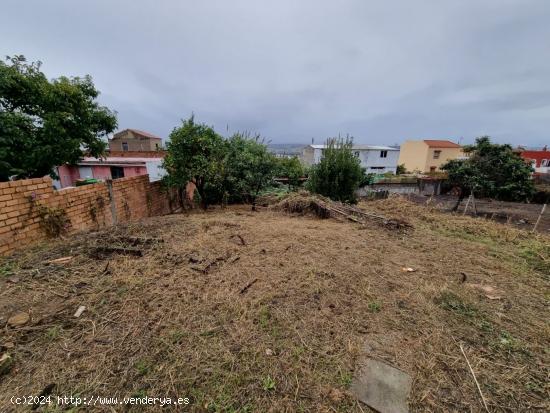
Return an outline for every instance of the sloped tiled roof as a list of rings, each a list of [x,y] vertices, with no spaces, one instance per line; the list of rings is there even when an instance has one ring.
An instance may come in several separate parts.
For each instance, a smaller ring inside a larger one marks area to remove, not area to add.
[[[163,139],[158,136],[152,134],[148,132],[136,129],[129,128],[115,134],[115,136],[116,136],[126,131],[130,131],[136,134],[138,134],[149,138],[158,139]]]
[[[424,140],[424,141],[429,147],[442,148],[460,148],[461,146],[453,142],[446,140]]]

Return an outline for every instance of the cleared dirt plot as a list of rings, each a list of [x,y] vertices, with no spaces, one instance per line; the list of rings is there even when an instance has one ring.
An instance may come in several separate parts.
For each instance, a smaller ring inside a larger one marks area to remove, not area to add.
[[[477,215],[482,218],[514,226],[528,231],[532,230],[535,223],[541,212],[542,204],[531,204],[515,202],[508,202],[482,198],[484,199],[475,199]],[[425,205],[427,203],[442,210],[449,210],[453,208],[457,200],[457,196],[445,195],[434,196],[430,200],[430,197],[415,195],[409,195],[408,199],[417,203]],[[538,232],[550,234],[550,209],[546,208],[545,212],[541,217],[537,229]],[[467,198],[461,202],[457,212],[462,215],[467,203]],[[474,215],[473,205],[471,202],[468,206],[467,215]]]
[[[11,405],[12,395],[46,394],[115,397],[189,397],[191,403],[178,411],[210,412],[368,412],[369,408],[353,399],[350,388],[360,358],[367,356],[403,370],[413,379],[408,405],[411,411],[484,411],[479,389],[491,412],[549,411],[549,361],[550,238],[480,219],[447,214],[397,198],[361,204],[362,210],[411,224],[404,229],[367,222],[318,218],[312,214],[289,214],[271,209],[253,213],[243,207],[155,218],[97,233],[80,234],[69,239],[28,249],[0,262],[0,350],[12,359],[0,379],[0,411],[29,411],[28,407]],[[84,406],[79,411],[159,411],[159,407]],[[64,411],[68,407],[38,406],[36,411]]]

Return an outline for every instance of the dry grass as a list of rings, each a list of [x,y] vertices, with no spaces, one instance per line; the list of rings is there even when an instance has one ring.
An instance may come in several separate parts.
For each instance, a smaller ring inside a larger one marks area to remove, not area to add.
[[[253,213],[238,208],[156,218],[101,233],[79,235],[65,241],[30,249],[0,263],[0,316],[4,321],[15,311],[28,311],[32,316],[28,326],[2,329],[1,344],[13,343],[14,369],[0,379],[0,411],[18,411],[9,402],[10,395],[39,394],[49,383],[56,383],[53,394],[192,397],[192,403],[183,411],[240,412],[358,412],[370,410],[358,404],[347,392],[358,358],[365,353],[404,369],[414,378],[410,404],[412,411],[482,411],[481,399],[458,344],[463,346],[491,411],[548,411],[548,361],[549,239],[486,221],[447,215],[396,198],[360,205],[368,211],[411,222],[415,229],[404,233],[386,230],[378,226],[294,216],[272,211]],[[165,240],[144,247],[144,257],[92,254],[90,245],[109,244],[120,236],[143,236]],[[471,284],[490,285],[498,289],[503,299],[491,300]],[[45,265],[45,261],[68,255],[75,257],[65,265]],[[87,308],[79,319],[72,316],[80,304]],[[412,267],[416,272],[403,272],[401,267]],[[106,406],[92,411],[116,411]]]

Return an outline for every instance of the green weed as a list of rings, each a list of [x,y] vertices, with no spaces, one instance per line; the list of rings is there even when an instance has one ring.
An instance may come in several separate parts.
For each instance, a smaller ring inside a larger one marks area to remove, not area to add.
[[[368,308],[371,313],[377,313],[381,311],[381,305],[380,303],[376,301],[373,301],[368,303]]]
[[[150,366],[147,362],[143,360],[139,360],[139,361],[135,363],[134,367],[139,375],[142,376],[146,375],[150,370]]]
[[[269,391],[274,390],[276,386],[275,381],[269,376],[267,376],[263,378],[262,383],[262,387],[264,391]]]
[[[61,326],[54,326],[52,327],[47,329],[45,334],[48,340],[53,341],[59,337],[62,331],[62,330]]]
[[[264,306],[260,309],[259,313],[259,317],[258,320],[261,327],[265,329],[269,326],[269,324],[271,317],[271,313],[269,308],[265,306]]]
[[[13,271],[12,263],[6,262],[2,264],[0,264],[0,276],[7,276],[12,275]]]
[[[441,294],[435,301],[440,307],[446,310],[454,312],[456,314],[467,317],[473,317],[478,314],[478,310],[472,305],[464,302],[460,297],[453,293],[448,291],[446,291],[441,293]]]
[[[339,383],[342,387],[347,388],[351,385],[353,378],[353,376],[351,372],[345,371],[340,370],[339,375]]]

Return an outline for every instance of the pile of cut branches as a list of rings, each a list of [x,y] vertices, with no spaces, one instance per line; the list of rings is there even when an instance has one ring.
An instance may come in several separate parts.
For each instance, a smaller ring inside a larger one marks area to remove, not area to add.
[[[377,214],[370,213],[352,205],[333,201],[328,198],[319,195],[315,195],[305,191],[301,191],[296,193],[290,194],[278,203],[273,206],[273,209],[295,214],[311,214],[324,219],[328,218],[345,219],[362,224],[373,221],[389,229],[402,230],[412,228],[411,224],[403,220],[392,218]]]

